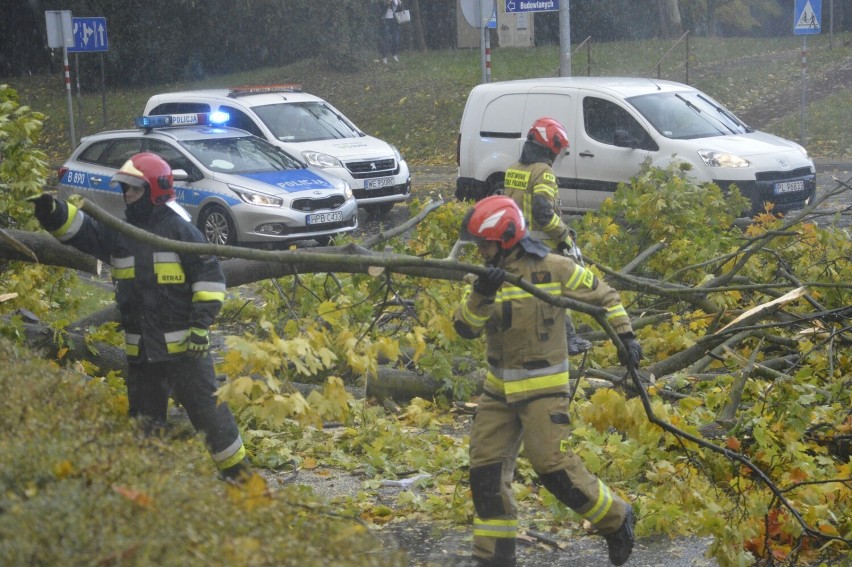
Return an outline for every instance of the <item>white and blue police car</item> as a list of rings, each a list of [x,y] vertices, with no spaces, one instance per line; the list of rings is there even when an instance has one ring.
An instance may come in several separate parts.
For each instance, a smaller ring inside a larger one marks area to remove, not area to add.
[[[379,217],[389,212],[396,203],[404,202],[410,197],[411,178],[407,162],[393,145],[363,132],[339,110],[322,98],[302,91],[301,85],[300,84],[258,85],[230,88],[161,93],[150,97],[143,112],[145,116],[197,112],[206,113],[220,111],[229,113],[231,126],[243,129],[279,147],[310,165],[337,176],[349,183],[360,207],[373,216]]]
[[[152,152],[160,156],[173,168],[177,200],[211,243],[267,248],[289,247],[297,240],[315,240],[324,245],[332,241],[334,236],[355,230],[359,224],[357,203],[347,182],[322,170],[311,167],[277,147],[240,129],[224,126],[229,117],[224,113],[180,114],[136,118],[136,129],[107,131],[86,137],[58,171],[60,198],[77,193],[122,219],[125,206],[120,188],[110,186],[111,178],[127,159],[140,152]]]

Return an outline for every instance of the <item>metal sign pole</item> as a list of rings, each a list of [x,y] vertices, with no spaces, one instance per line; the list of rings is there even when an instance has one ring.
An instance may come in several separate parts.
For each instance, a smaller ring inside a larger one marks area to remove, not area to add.
[[[803,44],[801,58],[801,79],[802,83],[801,102],[801,113],[800,136],[800,145],[805,146],[806,144],[805,120],[806,106],[806,79],[807,57],[807,35],[803,35]]]
[[[67,101],[67,107],[69,118],[71,150],[76,149],[76,138],[74,116],[71,88],[70,71],[67,47],[63,47],[63,57],[64,79],[66,89]]]
[[[490,29],[486,25],[483,29],[483,37],[485,45],[485,82],[491,82],[492,78],[491,73],[491,57],[490,34]]]
[[[806,124],[806,98],[807,64],[807,35],[821,33],[822,0],[795,0],[794,7],[793,34],[804,36],[801,57],[801,80],[802,86],[801,99],[800,145],[805,146],[807,141]]]
[[[81,120],[80,133],[81,137],[85,136],[85,122],[81,96],[80,76],[79,67],[79,53],[74,53],[75,61],[75,75],[76,89],[77,109],[77,113],[80,114]]]
[[[104,55],[102,51],[99,55],[100,55],[101,83],[102,105],[102,127],[106,129],[107,119],[106,97],[105,80],[105,66]]]
[[[570,0],[564,0],[564,3],[560,5],[559,19],[560,41],[560,76],[567,77],[572,75],[571,50],[570,17]]]
[[[480,17],[480,47],[481,79],[481,83],[485,83],[488,82],[487,74],[486,55],[486,34],[487,30],[486,25],[482,23]],[[482,14],[482,4],[484,0],[479,0],[479,13]]]
[[[486,50],[486,44],[485,35],[488,30],[484,27],[480,29],[481,38],[480,36],[480,51],[481,83],[486,83],[487,82]]]

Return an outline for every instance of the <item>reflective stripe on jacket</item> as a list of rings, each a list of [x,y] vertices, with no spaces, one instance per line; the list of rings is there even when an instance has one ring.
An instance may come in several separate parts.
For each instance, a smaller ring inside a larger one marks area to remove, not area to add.
[[[68,215],[65,223],[52,234],[58,239],[111,265],[115,294],[125,332],[125,345],[129,363],[143,360],[151,362],[167,360],[186,353],[186,338],[191,327],[206,329],[212,324],[224,301],[226,287],[224,275],[215,257],[166,251],[136,240],[93,219],[69,203],[64,203]],[[185,242],[206,243],[205,238],[197,228],[166,206],[156,206],[147,224],[139,227],[157,236]]]
[[[569,230],[562,220],[560,210],[557,179],[551,166],[542,162],[527,165],[517,162],[507,169],[504,178],[504,194],[513,199],[521,210],[528,227],[531,236],[542,241],[552,249],[556,249],[559,243],[565,240]],[[543,199],[544,202],[535,203],[535,199]]]
[[[565,309],[543,302],[517,286],[505,282],[494,299],[481,296],[469,284],[454,315],[455,324],[464,326],[474,336],[486,330],[488,372],[484,387],[487,392],[506,399],[507,403],[514,404],[545,395],[562,395],[568,391],[568,355],[565,331]],[[542,259],[517,248],[501,263],[504,269],[552,295],[566,297],[606,308],[608,320],[618,334],[632,331],[629,319],[617,292],[588,269],[574,263],[570,258],[551,253]]]

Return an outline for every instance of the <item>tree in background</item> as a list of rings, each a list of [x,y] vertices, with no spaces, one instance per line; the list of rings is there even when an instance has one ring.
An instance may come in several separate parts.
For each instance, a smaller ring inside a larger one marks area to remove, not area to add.
[[[145,2],[122,0],[32,0],[25,2],[6,2],[0,24],[0,77],[61,71],[61,51],[46,49],[45,10],[70,10],[74,16],[100,16],[108,19],[110,50],[105,54],[107,82],[137,85],[196,79],[237,70],[284,65],[306,58],[318,57],[334,69],[355,68],[373,59],[376,20],[370,2],[366,0],[256,0],[237,3],[226,0],[149,0]],[[791,34],[792,8],[791,0],[656,0],[656,10],[648,10],[648,3],[631,0],[574,0],[571,4],[572,37],[578,42],[590,35],[596,42],[678,37],[685,29],[698,36],[779,36]],[[407,0],[405,6],[412,11],[412,23],[405,26],[402,45],[410,49],[453,49],[456,45],[457,0]],[[534,14],[536,46],[559,42],[559,13],[543,12]],[[82,55],[78,58],[83,84],[100,84],[99,58]],[[852,2],[837,1],[834,10],[834,31],[838,33],[852,29]],[[828,27],[829,9],[823,2],[823,26]]]

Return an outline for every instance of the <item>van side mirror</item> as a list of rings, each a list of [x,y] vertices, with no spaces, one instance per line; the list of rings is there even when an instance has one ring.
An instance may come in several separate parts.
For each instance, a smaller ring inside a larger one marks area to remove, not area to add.
[[[638,141],[634,138],[631,137],[627,130],[621,129],[616,129],[613,138],[613,142],[615,146],[619,147],[623,147],[635,149],[638,148]]]

